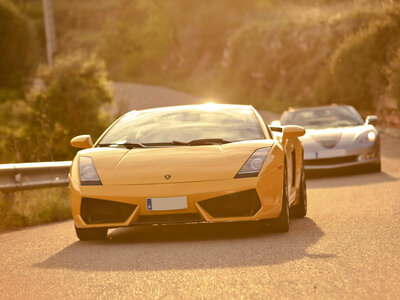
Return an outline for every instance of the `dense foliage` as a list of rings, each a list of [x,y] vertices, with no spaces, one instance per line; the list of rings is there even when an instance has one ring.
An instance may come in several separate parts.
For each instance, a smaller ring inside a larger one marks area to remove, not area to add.
[[[330,85],[326,87],[327,96],[334,99],[339,99],[343,102],[348,103],[363,108],[369,109],[373,108],[374,101],[377,101],[383,92],[386,85],[385,78],[384,69],[391,61],[397,48],[400,46],[400,13],[390,16],[390,15],[371,21],[368,25],[345,39],[332,56],[330,60],[330,67],[329,71],[331,76]]]
[[[65,160],[72,159],[74,151],[69,145],[70,138],[85,133],[91,134],[96,138],[105,129],[106,117],[101,115],[102,105],[111,102],[111,96],[104,63],[94,56],[88,56],[80,54],[76,54],[56,59],[53,69],[42,67],[37,74],[38,83],[34,85],[25,100],[14,103],[9,113],[13,118],[4,134],[7,142],[4,148],[10,150],[6,154],[9,160],[20,161],[36,161]]]
[[[397,105],[399,109],[400,107],[400,47],[399,47],[391,62],[387,68],[386,71],[386,77],[388,82],[387,91],[388,96],[392,98],[397,100]]]
[[[60,52],[67,53],[78,49],[89,52],[96,51],[106,62],[112,79],[122,81],[140,81],[173,86],[208,97],[216,96],[222,101],[250,102],[260,108],[278,110],[290,105],[294,106],[336,102],[353,104],[361,109],[373,110],[382,93],[388,90],[386,71],[393,60],[399,43],[399,4],[389,0],[323,0],[247,0],[206,0],[200,1],[172,0],[168,1],[156,0],[90,0],[86,1],[72,0],[67,2],[54,2],[57,29]],[[24,0],[13,0],[21,5]],[[32,0],[35,4],[41,1]]]

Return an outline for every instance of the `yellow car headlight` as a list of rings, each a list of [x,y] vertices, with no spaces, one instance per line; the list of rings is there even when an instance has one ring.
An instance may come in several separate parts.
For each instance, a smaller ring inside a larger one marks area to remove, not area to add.
[[[102,185],[102,184],[96,170],[92,160],[90,157],[81,156],[79,159],[79,169],[81,185]]]
[[[239,178],[254,177],[258,176],[259,173],[269,152],[271,148],[272,147],[264,147],[266,148],[261,148],[256,150],[250,157],[242,167],[236,175],[235,178]]]

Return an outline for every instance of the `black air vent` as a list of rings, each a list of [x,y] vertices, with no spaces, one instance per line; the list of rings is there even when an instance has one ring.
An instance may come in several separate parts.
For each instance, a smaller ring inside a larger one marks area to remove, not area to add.
[[[260,203],[259,198],[255,189],[243,191],[205,200],[198,203],[204,209],[212,216],[217,218],[220,217],[228,217],[249,216],[253,216],[261,207]]]
[[[83,198],[81,206],[81,215],[86,224],[95,224],[112,223],[116,223],[125,222],[130,216],[133,212],[136,207],[136,205],[129,204],[97,199],[87,198]]]

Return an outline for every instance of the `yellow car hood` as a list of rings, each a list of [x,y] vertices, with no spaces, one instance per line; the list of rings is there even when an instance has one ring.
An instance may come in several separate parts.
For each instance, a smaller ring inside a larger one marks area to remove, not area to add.
[[[122,148],[93,148],[81,151],[80,156],[91,156],[98,174],[103,185],[112,184],[161,184],[217,180],[228,179],[232,179],[250,156],[256,149],[273,145],[273,140],[258,140],[256,141],[249,141],[232,143],[221,145],[193,146],[162,147],[158,148],[134,148],[130,150]]]

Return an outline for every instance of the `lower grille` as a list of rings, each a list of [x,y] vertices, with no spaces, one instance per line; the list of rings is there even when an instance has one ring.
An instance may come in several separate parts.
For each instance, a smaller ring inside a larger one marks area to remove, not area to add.
[[[211,216],[216,217],[229,217],[248,216],[252,216],[259,210],[261,206],[258,195],[255,189],[243,191],[205,200],[199,202],[199,205],[208,212]]]
[[[133,212],[136,207],[136,205],[129,204],[97,199],[87,198],[83,198],[81,206],[81,215],[86,224],[118,223],[126,221],[130,216]]]
[[[191,213],[189,214],[182,214],[150,215],[146,215],[140,216],[137,223],[148,224],[155,224],[176,223],[197,222],[201,222],[205,220],[197,213]]]
[[[355,155],[353,156],[349,156],[332,158],[316,159],[310,160],[306,160],[304,161],[305,165],[311,166],[326,165],[332,165],[346,163],[356,162],[357,160],[357,156]]]

